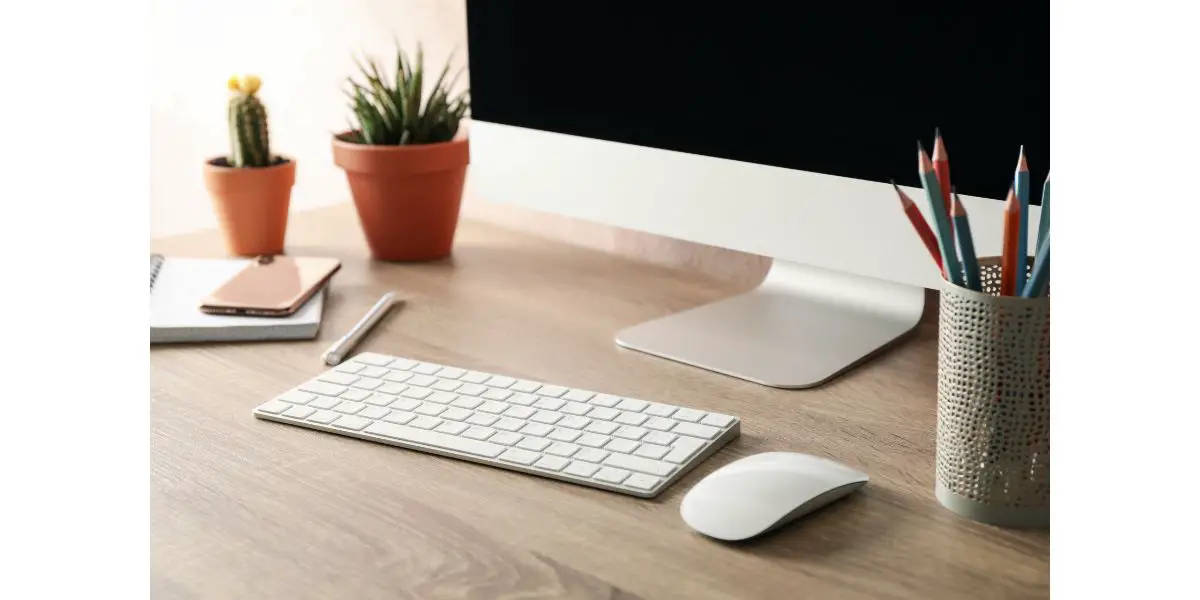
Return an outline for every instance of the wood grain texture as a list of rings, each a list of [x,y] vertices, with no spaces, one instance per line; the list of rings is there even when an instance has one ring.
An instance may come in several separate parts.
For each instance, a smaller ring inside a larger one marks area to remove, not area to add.
[[[288,241],[290,254],[336,256],[345,263],[334,279],[318,341],[160,346],[151,351],[152,423],[152,586],[155,598],[214,599],[247,598],[468,598],[1019,598],[1048,596],[1048,533],[1003,530],[966,521],[941,508],[932,496],[935,416],[936,321],[929,319],[905,342],[823,388],[801,392],[770,389],[619,348],[612,337],[622,327],[729,295],[741,286],[467,221],[462,224],[454,258],[439,263],[402,265],[371,263],[351,207],[344,205],[293,215]],[[396,289],[409,303],[381,323],[359,348],[724,412],[743,417],[743,435],[654,500],[645,500],[252,418],[252,407],[324,370],[318,356],[386,291]],[[734,459],[769,450],[799,451],[829,457],[871,474],[871,483],[859,493],[764,538],[738,544],[716,543],[689,530],[678,516],[681,498],[700,478]],[[211,232],[154,241],[153,250],[175,255],[221,256],[220,238]]]

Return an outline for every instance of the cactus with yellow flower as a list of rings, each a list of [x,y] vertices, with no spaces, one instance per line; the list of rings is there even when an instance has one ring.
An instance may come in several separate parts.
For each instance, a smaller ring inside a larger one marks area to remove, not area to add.
[[[231,167],[265,167],[276,163],[270,152],[268,125],[267,116],[265,107],[255,94],[261,86],[261,79],[255,75],[232,76],[228,81],[228,87],[234,94],[230,99],[228,107],[228,122],[231,145],[231,151],[228,161]]]

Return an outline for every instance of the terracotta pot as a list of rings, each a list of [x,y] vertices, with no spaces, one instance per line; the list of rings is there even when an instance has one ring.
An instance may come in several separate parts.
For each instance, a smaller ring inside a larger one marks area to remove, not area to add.
[[[341,133],[333,139],[334,162],[345,171],[360,222],[373,258],[387,261],[422,261],[443,258],[451,253],[457,225],[469,155],[469,143],[466,139],[434,144],[403,146],[374,146],[343,141]]]
[[[267,167],[237,168],[227,166],[224,157],[206,161],[204,172],[205,184],[213,200],[215,211],[229,252],[234,255],[243,256],[271,255],[283,253],[291,193],[295,178],[295,160],[288,159],[283,163]]]

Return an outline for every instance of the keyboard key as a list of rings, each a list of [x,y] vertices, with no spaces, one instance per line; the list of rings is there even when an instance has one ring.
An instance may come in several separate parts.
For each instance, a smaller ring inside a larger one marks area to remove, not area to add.
[[[456,421],[464,421],[470,417],[473,413],[471,411],[457,407],[450,407],[439,415],[441,418]]]
[[[388,409],[380,406],[366,406],[356,414],[362,417],[372,419],[378,419],[392,412]]]
[[[342,385],[350,385],[356,381],[361,377],[334,371],[330,371],[323,374],[318,377],[318,380],[330,383]]]
[[[505,376],[495,375],[486,381],[487,385],[499,388],[507,388],[517,382],[514,378]]]
[[[705,439],[714,439],[721,431],[714,427],[689,423],[679,423],[672,431],[677,434],[698,437]]]
[[[488,401],[478,408],[479,411],[494,414],[498,414],[502,413],[508,409],[510,405],[506,403],[498,401]]]
[[[548,397],[559,397],[568,391],[568,389],[564,387],[555,385],[544,385],[537,390],[538,395]]]
[[[524,406],[530,406],[534,404],[536,397],[529,394],[519,393],[509,396],[506,400],[507,402]]]
[[[585,447],[576,452],[573,458],[577,460],[582,460],[595,463],[602,462],[609,453],[605,451],[592,448]]]
[[[565,467],[569,465],[570,461],[566,459],[555,456],[542,456],[534,465],[534,466],[556,472],[561,470]]]
[[[427,375],[415,375],[406,382],[410,385],[421,387],[428,387],[437,381],[437,378]]]
[[[585,402],[595,395],[595,393],[590,391],[574,389],[576,390],[570,390],[563,395],[562,398],[568,400],[580,402]]]
[[[372,423],[373,421],[350,415],[344,415],[331,424],[335,427],[357,431],[362,429]]]
[[[603,448],[611,452],[626,453],[633,453],[640,444],[637,442],[625,439],[613,439]]]
[[[527,423],[520,431],[525,434],[540,437],[544,437],[554,430],[554,428],[548,425],[537,423]]]
[[[366,366],[357,373],[361,377],[367,377],[376,379],[380,379],[390,373],[389,369],[378,366]]]
[[[542,385],[541,383],[527,380],[518,380],[508,388],[517,392],[530,393],[537,391]]]
[[[677,436],[673,434],[656,431],[650,431],[642,440],[643,442],[665,446],[670,446]]]
[[[593,433],[585,433],[578,438],[575,442],[581,445],[596,448],[604,446],[610,439],[609,437]]]
[[[458,396],[451,404],[456,407],[467,409],[474,409],[482,404],[482,400],[473,397],[465,396]]]
[[[639,413],[623,412],[615,418],[616,422],[628,425],[640,425],[645,422],[648,418],[647,416]]]
[[[281,414],[284,416],[297,419],[304,419],[316,412],[316,409],[308,406],[293,405]]]
[[[366,352],[360,354],[355,357],[354,361],[365,363],[369,365],[380,366],[386,366],[393,362],[392,358],[388,356]]]
[[[524,421],[507,417],[504,417],[499,420],[493,425],[495,428],[507,431],[518,431],[525,425]]]
[[[569,457],[579,450],[581,448],[574,444],[562,442],[553,442],[545,451],[546,453],[565,457]]]
[[[560,441],[567,442],[573,442],[582,435],[581,432],[570,429],[566,429],[559,427],[561,428],[555,428],[548,436],[549,438]]]
[[[504,400],[512,395],[512,392],[504,389],[490,388],[481,396],[484,398],[494,400]]]
[[[591,411],[593,407],[587,404],[576,402],[567,402],[558,410],[567,414],[581,416],[586,414]]]
[[[588,416],[594,419],[598,419],[607,421],[611,421],[621,414],[621,412],[615,409],[600,407],[595,407],[590,411]]]
[[[400,395],[408,386],[396,383],[385,383],[384,385],[380,386],[376,389],[376,393],[381,393],[391,395]],[[351,389],[341,395],[341,397],[345,398],[353,392],[358,393],[367,393],[362,390],[355,389]]]
[[[526,437],[516,444],[520,448],[532,451],[539,452],[543,451],[551,442],[545,439],[538,437]]]
[[[540,458],[538,454],[519,449],[511,448],[500,455],[499,459],[506,461],[524,465],[530,465]]]
[[[710,413],[701,420],[702,424],[720,428],[724,428],[733,423],[735,418],[725,415]]]
[[[396,358],[386,365],[384,365],[394,369],[408,370],[418,365],[417,362],[409,359],[401,358]]]
[[[296,391],[290,391],[280,396],[278,400],[294,404],[303,405],[308,403],[317,398],[318,397],[314,394]]]
[[[408,398],[419,399],[423,399],[429,396],[433,392],[427,388],[409,387],[401,395]]]
[[[388,381],[395,383],[403,383],[412,378],[413,374],[405,371],[391,371],[382,378]]]
[[[670,451],[670,447],[647,443],[643,443],[633,454],[640,457],[657,460],[662,458]]]
[[[431,416],[418,416],[408,424],[411,426],[423,429],[433,429],[440,425],[443,421],[439,418]]]
[[[452,435],[458,435],[462,433],[471,426],[460,422],[446,421],[434,430],[435,431]]]
[[[308,421],[324,424],[328,424],[339,418],[342,416],[331,411],[323,410],[319,410],[307,418]]]
[[[327,397],[319,397],[311,402],[307,405],[322,409],[330,409],[342,402],[335,398]]]
[[[489,439],[492,443],[501,444],[508,446],[512,446],[520,442],[523,438],[523,436],[519,434],[507,431],[501,431],[496,433]]]
[[[348,389],[347,387],[318,381],[311,381],[301,385],[298,389],[302,391],[329,396],[336,396]]]
[[[403,425],[413,420],[417,415],[411,412],[400,410],[392,410],[381,419],[388,422]]]
[[[620,483],[630,476],[631,472],[615,468],[603,467],[592,477],[595,479],[606,482],[616,484]]]
[[[368,404],[378,406],[388,406],[399,399],[394,396],[376,392],[362,400]]]
[[[467,373],[459,377],[460,380],[468,383],[479,384],[484,382],[491,378],[491,375],[474,371],[468,371]]]
[[[667,417],[677,410],[678,407],[659,403],[651,403],[641,412],[643,412],[651,416],[663,417]]]
[[[440,377],[448,379],[457,379],[465,375],[467,371],[463,369],[454,367],[444,367],[436,373]]]
[[[647,421],[644,425],[647,428],[662,431],[667,431],[671,429],[675,426],[676,422],[670,419],[659,417],[654,417]]]
[[[455,400],[457,396],[451,393],[442,391],[438,391],[430,394],[426,399],[426,401],[439,403],[440,404],[449,404]]]
[[[671,474],[676,468],[674,465],[656,460],[652,460],[625,454],[614,453],[606,457],[603,463],[608,466],[644,473],[661,477]]]
[[[389,406],[394,409],[409,411],[413,411],[424,403],[420,401],[408,398],[399,398],[391,404]]]
[[[444,379],[440,379],[430,386],[435,389],[447,392],[455,391],[455,390],[463,385],[463,383],[458,381]]]
[[[611,435],[617,430],[619,426],[613,423],[605,421],[594,421],[587,426],[586,426],[585,430],[591,432],[604,435]]]
[[[376,421],[366,428],[366,432],[384,437],[421,444],[447,450],[491,458],[499,456],[504,450],[503,446],[486,442],[424,430],[402,425],[398,425]]]
[[[530,420],[547,424],[554,424],[564,416],[560,413],[544,410],[540,410],[530,417]]]
[[[573,475],[584,478],[590,478],[598,471],[600,467],[599,465],[577,460],[573,460],[564,472]]]
[[[459,387],[456,391],[459,395],[478,396],[488,390],[485,386],[474,384],[467,384]]]
[[[418,414],[430,416],[437,416],[446,410],[446,407],[438,404],[427,402],[416,408],[414,412]]]
[[[685,437],[681,437],[672,444],[672,449],[664,458],[665,461],[680,464],[685,462],[701,448],[705,445],[703,442],[695,438]]]
[[[372,393],[361,389],[348,389],[337,397],[357,401],[363,401],[372,395]]]
[[[607,394],[598,394],[590,399],[590,403],[596,405],[608,408],[616,407],[620,403],[621,399],[615,396]]]
[[[511,405],[504,411],[504,415],[520,419],[527,419],[538,411],[534,409],[526,406],[515,405]]]
[[[567,427],[573,429],[581,429],[588,425],[592,420],[582,417],[569,415],[562,418],[557,424],[559,427]]]
[[[673,419],[690,422],[698,422],[707,414],[704,412],[686,408],[681,408],[672,415]]]
[[[640,473],[635,473],[627,479],[622,484],[637,489],[648,491],[652,489],[660,483],[660,478]]]
[[[647,402],[641,400],[626,398],[621,401],[616,407],[622,410],[637,412],[641,411],[648,406]]]
[[[359,402],[347,401],[342,401],[338,406],[334,407],[334,410],[346,414],[354,414],[365,408],[365,404]]]
[[[383,380],[379,379],[363,377],[356,381],[353,385],[354,387],[366,390],[373,390],[379,387],[385,383]]]
[[[564,406],[565,402],[556,398],[543,397],[538,399],[535,403],[534,406],[548,410],[557,410],[563,406]]]
[[[431,363],[420,363],[412,368],[411,371],[425,375],[432,375],[441,370],[442,366]]]
[[[462,436],[473,439],[480,440],[485,440],[497,432],[496,430],[488,427],[472,426],[463,433]]]
[[[356,373],[365,367],[365,365],[357,362],[345,362],[333,367],[334,370],[346,373]]]
[[[499,417],[484,413],[476,413],[466,421],[474,425],[489,426],[499,420]]]
[[[618,429],[613,435],[617,437],[633,440],[639,440],[648,432],[647,430],[639,427],[623,426]]]

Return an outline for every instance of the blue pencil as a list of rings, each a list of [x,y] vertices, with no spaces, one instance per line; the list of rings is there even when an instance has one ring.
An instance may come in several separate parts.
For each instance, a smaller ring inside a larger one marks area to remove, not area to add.
[[[1039,251],[1049,233],[1050,223],[1050,176],[1048,174],[1043,187],[1040,220],[1037,241],[1037,247]]]
[[[1017,249],[1017,289],[1025,287],[1028,260],[1029,206],[1029,197],[1030,177],[1026,158],[1021,145],[1019,159],[1014,179],[1014,190],[1017,197],[1019,209],[1019,215]]]
[[[955,191],[953,198],[951,213],[953,218],[954,228],[954,234],[958,242],[965,279],[965,286],[969,289],[976,291],[983,291],[979,266],[968,219],[967,213]]]
[[[932,161],[918,141],[919,171],[923,186],[932,214],[947,279],[953,284],[962,286],[963,282],[961,270],[954,247],[954,243],[950,228],[950,222],[933,166]]]
[[[1050,235],[1048,232],[1044,241],[1040,244],[1030,279],[1024,287],[1022,294],[1025,297],[1034,297],[1044,295],[1046,287],[1048,283],[1050,267]]]

